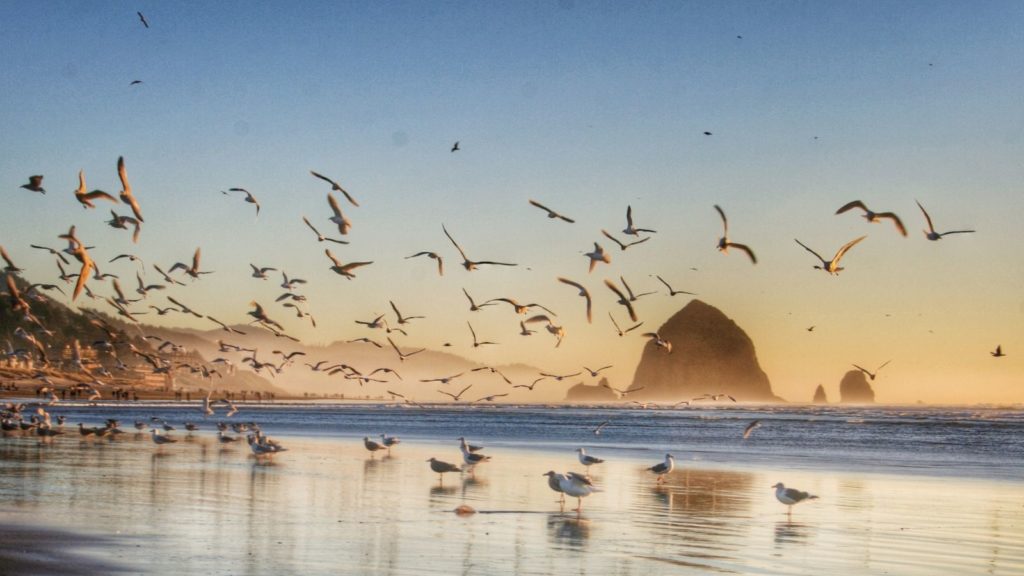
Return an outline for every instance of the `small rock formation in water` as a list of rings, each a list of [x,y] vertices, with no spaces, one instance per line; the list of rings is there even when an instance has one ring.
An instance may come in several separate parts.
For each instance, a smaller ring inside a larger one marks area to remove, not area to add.
[[[581,382],[569,388],[566,395],[566,402],[613,402],[619,399],[617,394],[605,386],[609,384],[607,378],[602,378],[597,386],[590,386]]]
[[[840,383],[840,403],[874,403],[875,395],[863,372],[856,370],[850,370],[845,374]]]
[[[773,394],[768,377],[759,365],[753,342],[739,326],[718,309],[699,300],[692,300],[656,330],[661,339],[672,342],[672,353],[668,353],[654,344],[653,339],[646,344],[631,387],[645,387],[629,396],[640,400],[676,400],[708,394],[726,393],[741,401],[777,401],[782,400]]]
[[[816,389],[814,393],[813,399],[813,403],[818,404],[827,404],[828,402],[827,396],[823,387],[820,383]]]

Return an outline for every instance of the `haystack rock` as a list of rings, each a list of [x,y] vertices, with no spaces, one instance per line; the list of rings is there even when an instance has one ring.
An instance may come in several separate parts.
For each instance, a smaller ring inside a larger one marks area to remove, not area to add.
[[[692,300],[657,330],[661,338],[672,342],[672,353],[667,353],[651,341],[646,345],[634,376],[633,387],[644,386],[643,390],[632,393],[629,397],[644,400],[679,400],[707,394],[726,393],[741,401],[780,401],[773,393],[767,376],[759,365],[753,343],[741,328],[718,309],[699,300]]]
[[[581,382],[568,389],[565,400],[568,402],[613,402],[619,399],[617,394],[607,387],[608,383],[607,378],[602,378],[597,386],[590,386]]]
[[[812,402],[816,404],[827,404],[828,400],[823,386],[820,383],[815,390]]]
[[[875,398],[874,392],[867,380],[863,372],[856,370],[850,370],[844,376],[840,383],[840,403],[873,403]]]

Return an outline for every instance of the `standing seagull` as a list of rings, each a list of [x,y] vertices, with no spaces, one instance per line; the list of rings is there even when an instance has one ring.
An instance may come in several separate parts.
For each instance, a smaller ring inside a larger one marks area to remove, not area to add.
[[[727,254],[729,248],[735,248],[746,253],[754,265],[758,262],[753,251],[747,246],[729,241],[728,236],[728,224],[726,216],[723,210],[717,204],[713,206],[719,214],[723,223],[723,236],[719,239],[717,247],[723,254]]]
[[[46,192],[42,185],[43,175],[33,175],[29,177],[29,182],[21,186],[21,188],[40,193],[45,194]]]
[[[330,183],[333,191],[340,191],[353,206],[359,207],[359,203],[344,189],[335,181],[312,170],[309,172],[315,177]]]
[[[950,234],[967,233],[974,233],[974,230],[959,230],[937,233],[934,228],[931,218],[920,202],[915,200],[925,217],[929,228],[930,229],[923,232],[928,240],[935,241],[939,240],[943,237]]]
[[[862,236],[849,242],[840,248],[831,261],[827,261],[814,251],[796,239],[795,240],[800,246],[817,257],[821,261],[822,265],[815,265],[814,268],[823,270],[832,275],[838,275],[844,268],[838,266],[839,262],[848,250],[868,236]]]
[[[377,451],[387,449],[382,445],[381,444],[371,440],[367,437],[364,437],[364,445],[367,450],[371,452],[371,457]]]
[[[648,468],[649,471],[657,475],[657,483],[660,484],[663,482],[663,477],[674,469],[674,457],[670,454],[666,454],[663,462]]]
[[[562,492],[573,497],[577,497],[578,504],[575,510],[578,514],[582,512],[582,498],[588,496],[594,492],[599,491],[587,477],[573,472],[568,472],[559,478],[559,484]]]
[[[124,160],[123,156],[119,157],[117,166],[118,174],[122,184],[122,189],[119,195],[122,202],[130,206],[136,218],[140,223],[144,221],[139,204],[132,193],[132,189],[128,181]]]
[[[792,510],[792,506],[805,500],[818,499],[818,496],[809,494],[809,493],[790,488],[786,488],[784,484],[780,482],[772,486],[775,490],[775,495],[777,499],[788,507],[788,515],[791,516]]]
[[[591,465],[603,463],[604,459],[599,458],[586,454],[585,448],[581,447],[577,449],[578,456],[579,462],[586,467],[588,476],[589,476],[589,468]]]
[[[459,472],[462,470],[459,466],[439,460],[433,457],[426,461],[429,462],[432,471],[439,474],[439,483],[443,484],[443,474],[450,472]]]
[[[574,223],[574,220],[556,212],[547,207],[532,199],[527,200],[530,204],[547,212],[548,218],[553,219],[560,219],[569,223]]]
[[[859,200],[854,200],[839,208],[835,213],[836,215],[841,214],[854,208],[858,208],[864,211],[863,217],[869,222],[876,223],[880,221],[880,219],[885,218],[892,220],[899,233],[905,237],[907,236],[907,232],[900,218],[894,212],[886,212],[876,213],[867,208],[865,204]]]
[[[555,492],[560,494],[560,505],[564,510],[565,494],[561,487],[561,482],[564,478],[564,476],[553,471],[549,471],[542,475],[548,477],[548,486]]]

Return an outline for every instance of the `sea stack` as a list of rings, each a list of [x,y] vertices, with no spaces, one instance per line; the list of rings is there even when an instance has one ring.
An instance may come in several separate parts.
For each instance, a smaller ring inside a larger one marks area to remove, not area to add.
[[[867,404],[874,403],[875,395],[863,372],[856,370],[850,370],[845,374],[840,383],[840,403],[846,403]]]
[[[815,390],[812,402],[816,404],[827,404],[828,402],[827,396],[823,387],[820,383]]]
[[[606,386],[609,384],[607,378],[602,378],[596,386],[587,385],[581,382],[569,388],[566,395],[566,402],[614,402],[618,400],[617,394]]]
[[[773,393],[767,376],[759,365],[753,342],[739,326],[718,309],[699,300],[692,300],[656,330],[661,338],[672,343],[672,352],[668,353],[650,341],[645,347],[634,377],[632,387],[645,387],[629,396],[639,400],[679,400],[707,394],[726,393],[741,401],[780,401]]]

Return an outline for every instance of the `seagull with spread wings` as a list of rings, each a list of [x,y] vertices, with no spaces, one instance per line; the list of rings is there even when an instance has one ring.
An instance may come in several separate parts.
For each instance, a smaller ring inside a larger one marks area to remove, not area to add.
[[[732,242],[728,239],[728,222],[725,214],[721,207],[716,204],[714,207],[720,216],[723,224],[723,235],[719,240],[717,246],[718,250],[724,254],[728,253],[729,248],[734,248],[743,251],[750,259],[753,264],[758,263],[754,251],[746,245]]]
[[[336,191],[341,192],[352,205],[358,207],[361,205],[343,188],[334,180],[311,170],[310,173],[315,177],[329,183],[332,187],[332,191]]]
[[[44,194],[46,193],[45,189],[42,187],[43,175],[33,175],[29,177],[29,183],[19,186],[22,188],[27,190]]]
[[[626,334],[632,331],[637,329],[643,325],[643,322],[640,322],[631,327],[624,330],[619,326],[613,315],[609,312],[609,316],[619,336],[622,337]]]
[[[373,261],[365,262],[352,262],[347,264],[343,264],[333,255],[329,249],[325,249],[325,253],[332,262],[333,264],[329,269],[350,280],[355,278],[355,274],[351,271],[357,268],[368,265],[373,264]]]
[[[692,295],[694,296],[697,294],[693,293],[679,290],[679,291],[673,289],[671,285],[660,276],[656,275],[655,277],[669,290],[669,296],[674,296],[678,294]]]
[[[459,401],[463,394],[473,386],[471,383],[461,390],[456,394],[455,394],[438,389],[437,391],[442,394],[446,395],[452,398],[455,402]]]
[[[633,222],[631,206],[627,206],[627,211],[626,215],[627,221],[627,227],[621,231],[626,235],[638,236],[640,232],[655,233],[657,232],[655,230],[639,228],[635,227]]]
[[[638,319],[634,309],[630,301],[618,288],[611,280],[605,279],[604,282],[607,287],[618,297],[617,303],[623,305],[627,310],[632,321],[637,322]]]
[[[624,251],[630,247],[639,244],[643,243],[651,239],[650,235],[641,239],[628,243],[624,243],[619,240],[615,237],[606,231],[607,230],[602,229],[601,231],[604,236],[614,242],[619,246],[621,251]]]
[[[851,364],[856,368],[863,373],[868,376],[871,381],[874,381],[879,371],[886,366],[892,361],[890,360],[884,363],[877,368],[874,372],[868,370],[856,364]]]
[[[871,223],[876,223],[883,219],[888,219],[892,221],[896,227],[898,232],[906,238],[907,232],[900,218],[894,212],[881,212],[877,213],[872,211],[860,200],[854,200],[840,207],[835,213],[836,215],[841,214],[850,210],[857,208],[863,211],[862,217]]]
[[[915,201],[924,215],[926,219],[929,229],[924,231],[926,238],[931,241],[936,241],[949,234],[970,233],[974,233],[974,230],[957,230],[940,233],[936,232],[931,219],[929,215],[920,202],[915,200]]]
[[[100,199],[108,200],[116,204],[118,203],[117,199],[108,193],[101,190],[95,190],[87,192],[84,174],[84,170],[80,170],[79,175],[79,186],[74,192],[76,199],[82,204],[83,208],[96,208],[92,201]]]
[[[815,265],[814,269],[820,269],[832,275],[839,275],[837,274],[845,268],[837,266],[841,259],[846,253],[851,248],[868,236],[862,236],[849,242],[841,247],[831,261],[827,261],[814,251],[796,239],[795,240],[800,246],[817,257],[821,261],[821,265]]]
[[[316,228],[311,224],[307,217],[303,216],[302,218],[304,222],[317,236],[317,241],[322,242],[327,241],[345,245],[350,243],[343,240],[330,238],[325,236]]]
[[[560,219],[566,222],[572,223],[576,221],[559,213],[554,211],[540,203],[532,199],[528,199],[528,203],[547,212],[548,218],[553,219]]]
[[[128,181],[124,159],[122,155],[118,160],[117,167],[118,173],[122,186],[119,196],[122,202],[130,206],[138,222],[144,222],[140,207],[136,198],[133,196],[132,189]]]
[[[439,276],[443,276],[443,259],[437,253],[429,251],[422,251],[409,256],[405,257],[405,259],[416,258],[414,257],[425,256],[437,261],[438,269]]]
[[[463,259],[462,266],[468,271],[472,271],[478,268],[479,265],[517,266],[517,264],[492,261],[472,261],[467,257],[465,252],[449,233],[444,225],[441,226],[445,234],[461,255]]]
[[[586,302],[586,314],[588,323],[592,323],[592,300],[588,290],[580,284],[574,281],[561,277],[557,277],[557,280],[562,283],[576,288],[579,292],[579,296],[584,298]]]
[[[245,202],[250,203],[255,205],[256,211],[256,216],[258,217],[261,207],[258,201],[253,194],[244,188],[235,187],[233,188],[229,188],[228,192],[240,192],[246,194]],[[222,192],[223,194],[228,195],[227,192]]]
[[[340,235],[347,235],[352,225],[351,221],[347,219],[341,210],[336,198],[330,193],[328,193],[327,199],[333,213],[329,220],[337,225]]]
[[[194,253],[191,266],[181,262],[177,262],[169,269],[168,273],[172,273],[176,270],[179,269],[183,270],[186,274],[194,279],[199,279],[200,275],[213,273],[210,271],[200,271],[201,248],[197,248]]]

